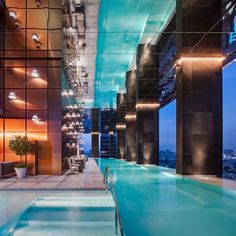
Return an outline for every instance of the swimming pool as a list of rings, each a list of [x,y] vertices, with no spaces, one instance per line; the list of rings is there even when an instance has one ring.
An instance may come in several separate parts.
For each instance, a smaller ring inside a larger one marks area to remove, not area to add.
[[[84,191],[68,192],[64,191],[56,192],[23,192],[2,192],[0,199],[1,206],[5,204],[5,211],[0,213],[0,220],[6,218],[5,214],[10,213],[13,217],[6,219],[7,223],[3,224],[0,228],[0,236],[40,236],[44,235],[51,236],[57,236],[79,235],[90,236],[94,235],[99,236],[110,236],[115,235],[115,206],[112,196],[104,191]],[[14,207],[18,207],[17,211],[13,211]]]
[[[224,189],[211,185],[202,183],[175,175],[173,170],[155,166],[142,166],[115,159],[96,159],[97,163],[103,172],[107,165],[111,171],[115,184],[115,190],[122,223],[126,236],[154,236],[158,235],[165,236],[201,236],[232,236],[236,235],[236,192]]]

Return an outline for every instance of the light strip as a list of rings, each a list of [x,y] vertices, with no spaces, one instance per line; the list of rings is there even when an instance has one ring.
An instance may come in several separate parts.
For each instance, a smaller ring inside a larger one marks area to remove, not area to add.
[[[116,127],[116,129],[121,129],[119,130],[123,129],[126,129],[126,125],[124,124],[117,124]]]
[[[136,114],[127,114],[125,117],[126,120],[136,120]]]
[[[184,60],[202,60],[200,61],[205,60],[218,60],[222,61],[226,59],[225,57],[182,57],[182,59],[181,57],[177,63],[180,63]]]
[[[92,135],[96,135],[100,133],[98,132],[91,132]]]
[[[136,109],[156,109],[160,107],[160,104],[158,103],[139,103],[136,105]]]

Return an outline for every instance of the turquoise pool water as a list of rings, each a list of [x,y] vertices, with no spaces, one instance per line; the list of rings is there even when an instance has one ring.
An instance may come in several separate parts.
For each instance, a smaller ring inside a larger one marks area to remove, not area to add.
[[[174,236],[232,236],[236,235],[236,192],[205,184],[185,178],[177,177],[172,170],[155,166],[141,166],[114,159],[98,159],[97,162],[102,172],[108,164],[115,181],[115,189],[122,222],[126,236]]]
[[[21,211],[19,208],[18,213],[5,224],[0,227],[0,236],[67,236],[71,235],[90,236],[94,235],[99,236],[110,236],[115,235],[115,210],[113,198],[110,194],[106,194],[105,191],[89,191],[63,192],[58,193],[54,192],[48,193],[41,192],[32,194],[29,192],[18,192],[4,193],[7,198],[9,203],[8,207],[12,206],[12,208],[7,208],[5,213],[12,211],[13,206],[20,205],[24,198],[28,199],[23,203]],[[0,203],[5,203],[3,197],[0,197]],[[4,217],[5,214],[0,213],[0,218]],[[15,202],[16,198],[17,194],[18,196],[17,202]],[[25,205],[27,201],[29,203]]]

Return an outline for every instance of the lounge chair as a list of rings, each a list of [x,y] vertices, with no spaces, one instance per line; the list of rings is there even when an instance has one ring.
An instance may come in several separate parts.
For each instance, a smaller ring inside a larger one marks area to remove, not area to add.
[[[77,172],[77,175],[79,173],[80,169],[80,164],[78,163],[73,163],[72,159],[70,158],[65,159],[67,160],[68,167],[68,171],[67,174],[72,174],[76,172]]]
[[[84,161],[77,157],[77,156],[73,156],[69,159],[71,159],[72,164],[76,165],[77,164],[78,165],[79,163],[79,172],[82,172],[85,167],[85,165]]]

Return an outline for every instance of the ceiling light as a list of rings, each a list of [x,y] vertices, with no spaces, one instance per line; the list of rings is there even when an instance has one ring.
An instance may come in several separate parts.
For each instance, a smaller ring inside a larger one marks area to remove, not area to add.
[[[32,77],[37,78],[39,77],[39,74],[37,70],[35,69],[33,69],[31,73]]]
[[[68,112],[66,115],[66,118],[70,118],[71,116],[70,112],[69,114]]]
[[[73,90],[69,90],[68,94],[71,96],[75,95],[74,94]]]
[[[67,96],[68,94],[66,90],[63,90],[62,92],[62,96]]]
[[[74,128],[72,124],[70,124],[69,127],[69,129],[73,129]]]
[[[12,100],[16,100],[16,93],[13,91],[11,91],[8,96],[9,99]]]
[[[68,126],[67,128],[66,124],[63,124],[62,129],[62,131],[68,131]]]

